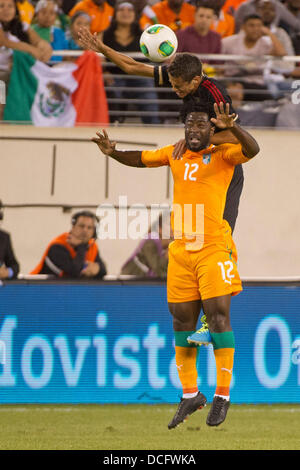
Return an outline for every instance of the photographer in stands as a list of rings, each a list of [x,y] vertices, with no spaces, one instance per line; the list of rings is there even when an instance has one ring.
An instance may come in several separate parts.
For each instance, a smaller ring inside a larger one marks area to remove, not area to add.
[[[101,279],[106,273],[105,263],[101,260],[96,242],[96,226],[98,219],[92,212],[86,211],[82,211],[73,215],[71,220],[72,226],[70,231],[62,234],[51,241],[46,250],[39,264],[30,274],[47,274],[59,277]]]

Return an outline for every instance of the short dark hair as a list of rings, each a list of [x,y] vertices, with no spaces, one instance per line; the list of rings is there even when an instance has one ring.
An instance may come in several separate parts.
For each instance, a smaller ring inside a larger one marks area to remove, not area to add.
[[[215,113],[212,108],[210,104],[205,105],[204,103],[201,103],[199,98],[196,98],[192,97],[192,98],[184,102],[182,106],[180,114],[182,122],[185,123],[187,117],[190,113],[195,112],[204,113],[208,115],[209,122],[212,117],[215,117]]]
[[[183,78],[181,79],[189,83],[194,77],[202,75],[202,69],[203,71],[202,63],[197,56],[192,54],[186,53],[177,53],[174,59],[168,67],[168,72],[172,77],[177,78]]]
[[[76,213],[72,215],[72,217],[71,221],[72,225],[75,225],[79,217],[87,217],[93,219],[93,220],[95,224],[99,222],[99,218],[92,212],[87,210],[83,210],[81,211]]]
[[[252,19],[258,19],[262,21],[261,15],[260,17],[258,14],[250,14],[252,15],[247,15],[243,20],[242,24],[244,24],[248,21]]]
[[[216,9],[215,4],[213,0],[206,0],[208,1],[202,0],[198,0],[200,1],[197,1],[195,6],[197,11],[199,8],[203,8],[213,10],[215,12]]]

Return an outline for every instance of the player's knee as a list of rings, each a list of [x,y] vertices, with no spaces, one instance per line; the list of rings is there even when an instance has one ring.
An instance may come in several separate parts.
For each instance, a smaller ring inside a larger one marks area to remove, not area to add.
[[[173,327],[174,331],[191,331],[195,329],[195,327],[194,322],[190,321],[188,321],[178,318],[173,318]]]
[[[218,333],[221,332],[227,331],[228,327],[230,327],[230,323],[229,314],[225,311],[221,309],[220,310],[216,310],[210,317],[208,320],[208,323],[210,331]]]

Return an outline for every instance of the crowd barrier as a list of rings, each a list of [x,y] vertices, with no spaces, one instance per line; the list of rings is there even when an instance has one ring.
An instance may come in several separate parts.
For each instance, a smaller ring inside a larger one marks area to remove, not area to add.
[[[175,403],[179,401],[181,390],[174,357],[174,342],[171,317],[168,311],[165,282],[155,280],[151,282],[116,280],[96,282],[43,281],[22,280],[4,283],[0,288],[0,403]],[[235,403],[300,403],[300,282],[248,282],[244,282],[244,291],[232,299],[231,318],[236,341],[236,352],[230,400]],[[211,402],[216,385],[216,377],[213,350],[210,346],[200,348],[198,357],[199,387]]]
[[[244,126],[265,127],[285,127],[285,115],[290,116],[291,122],[288,127],[293,128],[300,128],[300,113],[292,107],[293,117],[287,105],[300,103],[300,78],[287,78],[287,74],[291,73],[300,62],[300,56],[286,56],[282,57],[266,56],[257,57],[236,55],[218,54],[196,54],[205,64],[204,71],[224,84],[238,82],[244,83],[243,98],[239,98],[235,105]],[[177,124],[181,122],[179,115],[181,100],[167,87],[155,88],[153,81],[147,77],[138,77],[121,74],[114,64],[106,60],[102,60],[103,76],[109,111],[110,122],[122,124],[132,122],[150,125],[165,124]],[[266,89],[255,89],[247,84],[247,80],[254,74],[253,64],[256,64],[261,83],[265,85]],[[75,61],[84,51],[68,51],[60,50],[54,52],[52,56]],[[236,64],[241,64],[242,75],[231,76],[230,71]],[[138,60],[146,60],[142,53],[128,53],[127,55]],[[103,54],[98,54],[101,59],[103,59]],[[52,65],[57,65],[53,59]],[[239,93],[233,90],[232,93]],[[64,63],[60,62],[58,66]]]

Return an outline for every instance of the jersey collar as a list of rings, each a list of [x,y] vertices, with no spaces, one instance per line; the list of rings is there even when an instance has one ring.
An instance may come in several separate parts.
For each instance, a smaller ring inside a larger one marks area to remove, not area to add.
[[[183,156],[183,157],[191,159],[194,158],[198,158],[204,154],[210,153],[215,146],[216,145],[211,144],[210,146],[206,148],[201,150],[198,152],[194,152],[188,149],[186,151]]]

